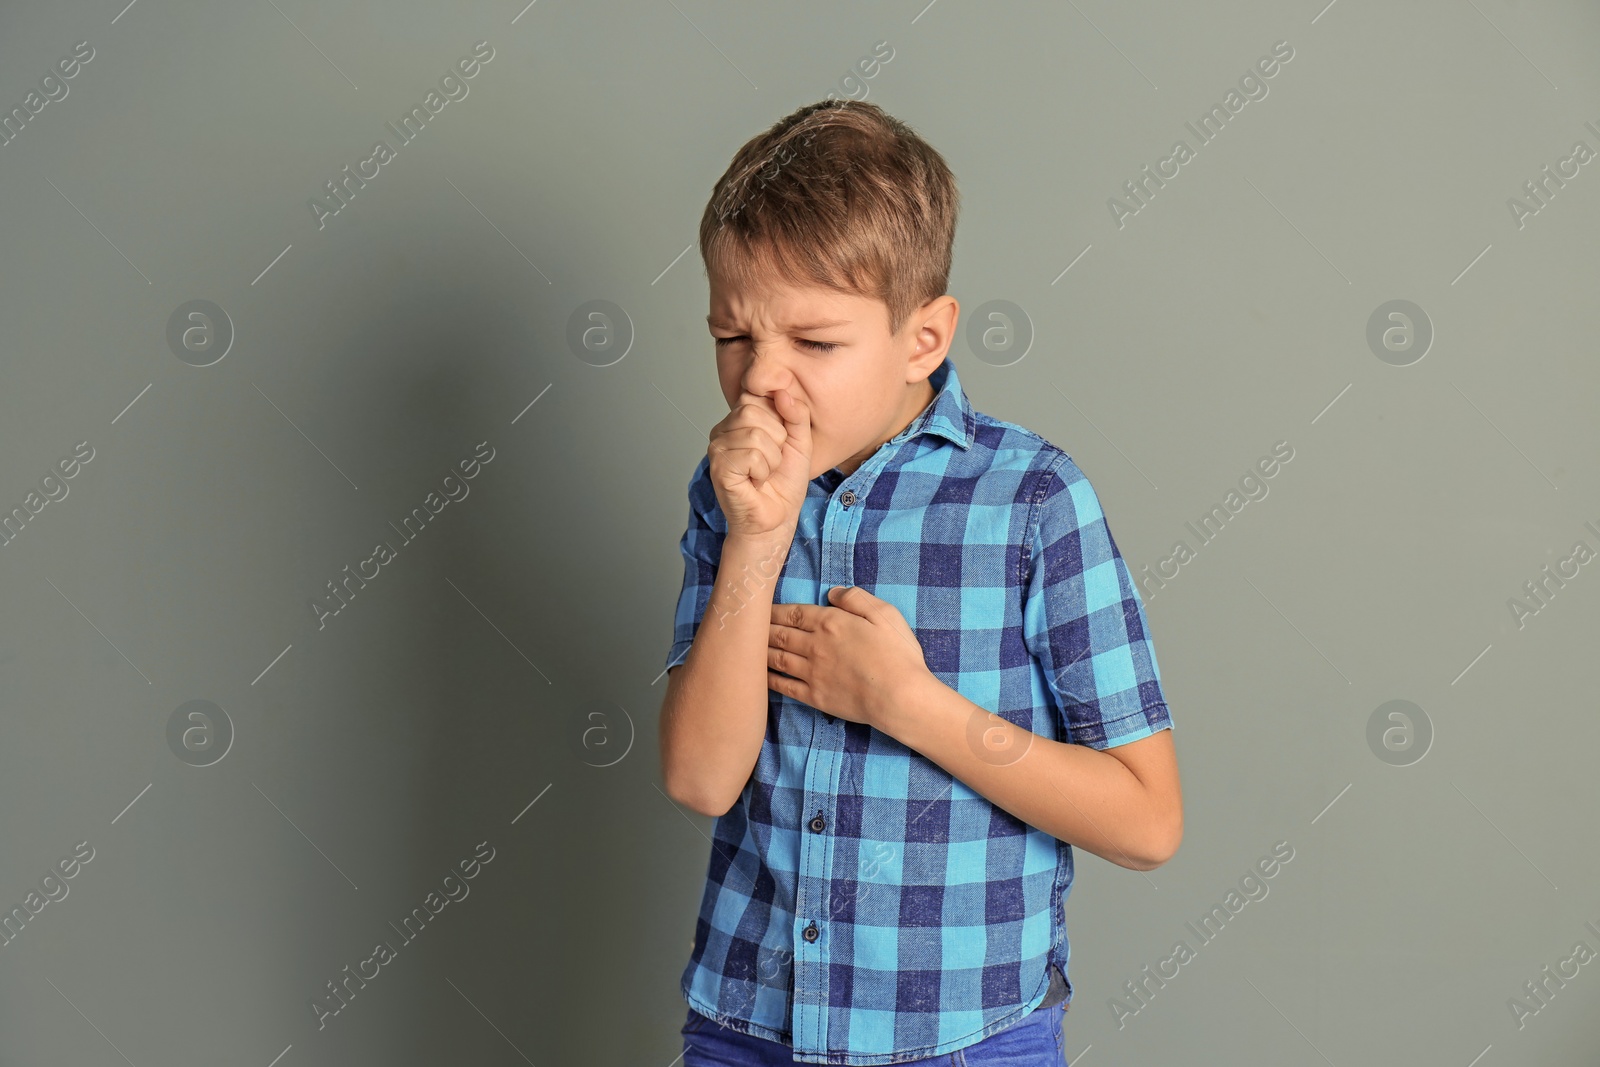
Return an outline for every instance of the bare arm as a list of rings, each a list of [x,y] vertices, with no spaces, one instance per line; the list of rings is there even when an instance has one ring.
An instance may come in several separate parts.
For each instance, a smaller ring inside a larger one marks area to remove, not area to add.
[[[771,397],[746,392],[710,433],[707,452],[709,477],[725,522],[716,581],[682,669],[671,671],[660,714],[659,739],[662,777],[668,797],[706,816],[720,816],[733,806],[753,772],[765,737],[769,691],[765,664],[769,622],[776,582],[789,553],[811,475],[810,409],[787,389],[778,389]]]
[[[667,796],[705,816],[720,816],[735,803],[754,769],[765,735],[769,694],[766,668],[769,621],[776,583],[793,539],[791,528],[758,537],[730,534],[725,538],[714,590],[685,662],[670,671],[659,719],[661,771]]]

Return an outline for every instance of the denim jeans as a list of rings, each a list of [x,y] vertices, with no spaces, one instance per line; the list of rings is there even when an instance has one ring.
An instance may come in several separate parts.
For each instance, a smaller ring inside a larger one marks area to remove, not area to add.
[[[1063,1034],[1064,1004],[1035,1010],[1007,1028],[955,1052],[903,1062],[912,1067],[1063,1067],[1067,1063]],[[767,1067],[794,1064],[791,1046],[742,1033],[721,1025],[690,1008],[681,1031],[684,1043],[682,1067]]]

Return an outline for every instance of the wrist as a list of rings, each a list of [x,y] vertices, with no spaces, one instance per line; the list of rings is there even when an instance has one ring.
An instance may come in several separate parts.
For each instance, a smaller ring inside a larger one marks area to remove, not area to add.
[[[781,568],[793,543],[795,526],[790,525],[771,531],[757,533],[729,532],[723,540],[723,556],[736,555],[744,561],[771,561],[776,564],[772,569],[773,576]]]
[[[713,596],[714,601],[736,601],[741,605],[751,597],[763,598],[769,602],[776,589],[778,578],[786,562],[792,538],[774,535],[729,534],[723,542]]]
[[[872,727],[914,749],[920,751],[917,745],[912,743],[919,730],[927,726],[935,715],[941,693],[949,691],[949,687],[928,670],[924,669],[904,684],[884,686],[881,701],[873,716]]]

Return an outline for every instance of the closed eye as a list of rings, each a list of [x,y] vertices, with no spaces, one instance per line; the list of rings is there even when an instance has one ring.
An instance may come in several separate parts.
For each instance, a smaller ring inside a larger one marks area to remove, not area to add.
[[[820,353],[826,353],[832,351],[841,346],[836,343],[828,343],[802,339],[796,342]],[[744,334],[735,337],[715,338],[715,343],[718,348],[748,339]]]

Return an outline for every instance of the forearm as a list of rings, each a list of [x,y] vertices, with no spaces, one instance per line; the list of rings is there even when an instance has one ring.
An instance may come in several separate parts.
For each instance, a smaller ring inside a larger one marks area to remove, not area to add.
[[[748,539],[732,535],[725,538],[716,583],[692,645],[660,712],[661,769],[667,795],[703,814],[719,815],[733,805],[754,767],[765,735],[768,700],[766,657],[771,610],[776,582],[792,542],[792,531],[782,531],[764,539]]]
[[[1160,865],[1170,854],[1175,833],[1181,836],[1180,806],[1148,789],[1115,755],[1081,745],[1050,740],[993,715],[929,673],[924,684],[905,689],[873,725],[935,763],[982,796],[1024,822],[1063,841],[1130,869],[1147,870]]]

